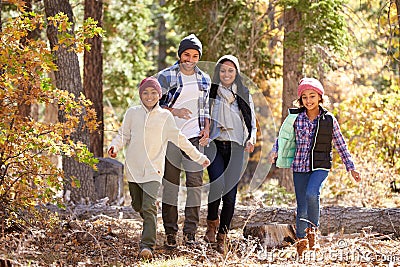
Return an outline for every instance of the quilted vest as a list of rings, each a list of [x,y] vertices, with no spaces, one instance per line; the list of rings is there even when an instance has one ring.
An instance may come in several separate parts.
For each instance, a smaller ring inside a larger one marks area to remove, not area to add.
[[[295,134],[294,127],[294,123],[298,115],[302,110],[297,108],[292,108],[288,110],[289,114],[283,122],[279,132],[278,139],[278,156],[276,162],[276,166],[279,168],[290,168],[295,156],[296,149]]]
[[[332,137],[333,129],[333,115],[325,110],[324,109],[318,121],[316,129],[313,140],[313,145],[311,153],[310,162],[311,170],[313,171],[319,169],[329,170],[332,166],[332,143],[333,135]]]
[[[319,169],[328,170],[332,167],[332,149],[333,115],[326,110],[324,108],[322,113],[318,120],[316,129],[313,138],[313,145],[311,149],[310,164],[312,171]],[[296,150],[296,145],[294,123],[299,113],[305,109],[303,108],[291,108],[288,115],[282,125],[279,132],[278,139],[278,156],[276,162],[276,166],[279,168],[290,168],[294,159]]]

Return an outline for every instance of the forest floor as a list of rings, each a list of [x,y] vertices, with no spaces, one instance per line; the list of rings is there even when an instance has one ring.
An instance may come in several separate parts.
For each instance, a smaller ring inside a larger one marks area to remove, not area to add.
[[[267,249],[255,239],[244,239],[242,229],[234,229],[229,233],[228,249],[225,255],[220,254],[208,246],[201,236],[205,233],[205,219],[201,220],[199,229],[196,237],[197,243],[194,247],[187,247],[183,245],[181,231],[178,235],[178,248],[173,250],[165,249],[163,245],[164,235],[160,211],[158,218],[158,229],[157,243],[154,253],[154,258],[151,262],[141,261],[137,258],[142,223],[137,213],[131,212],[128,219],[120,219],[126,216],[118,211],[111,216],[100,213],[96,214],[93,210],[102,210],[98,208],[78,212],[80,219],[76,219],[76,211],[74,216],[65,214],[53,220],[52,224],[46,225],[32,225],[29,230],[23,231],[15,227],[2,232],[0,238],[0,266],[152,266],[400,266],[400,240],[375,233],[335,234],[320,237],[320,244],[321,248],[317,251],[307,251],[302,258],[298,257],[294,245],[289,245],[281,248]],[[180,216],[180,225],[184,216]]]
[[[210,248],[202,238],[206,229],[206,206],[202,206],[200,224],[196,237],[197,245],[193,247],[184,246],[182,240],[182,231],[178,232],[178,248],[173,250],[165,249],[163,245],[165,236],[161,216],[161,208],[158,209],[157,241],[153,260],[149,262],[141,261],[137,258],[139,251],[138,245],[141,233],[142,221],[138,214],[129,206],[130,202],[129,194],[125,193],[125,205],[115,206],[100,202],[93,205],[69,207],[65,212],[48,206],[46,210],[52,210],[46,221],[32,222],[28,229],[18,227],[18,225],[0,225],[0,267],[21,266],[88,266],[220,266],[369,266],[400,266],[400,239],[372,232],[373,230],[350,234],[333,233],[327,236],[320,236],[320,251],[307,251],[301,259],[297,256],[295,245],[291,244],[280,248],[268,248],[253,239],[244,239],[242,229],[232,229],[229,234],[227,254],[223,255]],[[330,205],[364,207],[400,207],[400,194],[391,192],[388,188],[389,179],[400,179],[397,175],[389,177],[385,172],[370,168],[373,175],[365,171],[367,178],[360,187],[348,182],[346,176],[342,177],[333,172],[334,179],[327,183],[325,192],[322,197],[321,205]],[[253,193],[251,198],[243,194],[237,196],[238,207],[250,209],[259,205],[265,205],[271,207],[295,207],[295,196],[283,190],[275,184],[271,183],[267,186]],[[179,227],[182,227],[183,211],[181,210],[179,218]],[[346,194],[332,194],[335,190]],[[45,214],[42,209],[38,212]]]

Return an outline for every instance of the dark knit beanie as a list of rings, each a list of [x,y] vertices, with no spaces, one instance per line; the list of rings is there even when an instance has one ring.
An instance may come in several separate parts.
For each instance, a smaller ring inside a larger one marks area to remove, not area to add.
[[[162,95],[162,91],[161,86],[157,79],[151,76],[151,77],[146,78],[141,81],[139,88],[139,94],[142,94],[143,90],[149,87],[151,87],[157,90],[158,91],[160,98]]]
[[[194,49],[198,51],[201,58],[202,54],[202,45],[200,41],[195,35],[196,34],[190,34],[190,35],[182,39],[182,40],[180,43],[178,50],[178,57],[180,58],[182,53],[186,50],[189,49]]]

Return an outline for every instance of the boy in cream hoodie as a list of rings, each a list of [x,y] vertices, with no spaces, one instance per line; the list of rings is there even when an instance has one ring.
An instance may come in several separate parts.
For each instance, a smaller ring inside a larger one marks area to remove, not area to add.
[[[132,200],[132,206],[135,211],[139,212],[143,220],[143,228],[140,243],[140,249],[139,258],[144,259],[151,259],[153,256],[153,250],[156,240],[156,223],[157,215],[156,200],[158,192],[164,172],[165,158],[168,141],[172,142],[185,152],[190,158],[206,168],[210,163],[209,159],[195,148],[181,132],[176,126],[174,118],[170,111],[161,108],[158,103],[162,93],[160,83],[153,77],[148,77],[141,82],[139,88],[139,93],[141,101],[141,105],[135,106],[128,109],[125,115],[122,126],[108,148],[108,156],[115,158],[117,154],[123,147],[127,146],[125,160],[125,164],[130,193]]]

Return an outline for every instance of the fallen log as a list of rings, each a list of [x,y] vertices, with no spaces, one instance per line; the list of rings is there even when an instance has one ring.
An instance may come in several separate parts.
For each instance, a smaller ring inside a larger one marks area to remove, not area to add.
[[[400,237],[400,209],[396,208],[372,208],[350,207],[330,206],[321,208],[320,229],[321,234],[326,235],[333,233],[349,234],[362,232],[366,227],[370,227],[373,232],[384,234],[392,234],[393,237]],[[231,225],[231,229],[244,229],[244,227],[257,226],[272,224],[278,224],[295,225],[295,208],[269,207],[261,208],[250,206],[244,206],[240,205],[236,207],[234,216]],[[114,218],[125,219],[140,219],[139,214],[133,210],[131,206],[112,206],[107,203],[100,202],[93,205],[78,205],[63,211],[59,210],[56,206],[48,205],[47,208],[65,215],[71,214],[78,219],[89,219],[96,215],[103,214]],[[207,207],[201,207],[200,226],[206,227]],[[183,220],[184,216],[183,209],[180,209],[179,219]],[[158,208],[158,216],[161,220],[161,208]]]
[[[400,237],[400,209],[394,208],[372,208],[350,207],[330,206],[321,208],[320,226],[319,229],[322,235],[326,235],[333,233],[343,233],[347,234],[360,232],[367,227],[371,227],[374,232],[378,232],[384,234],[393,234],[394,237]],[[271,223],[295,225],[295,208],[280,208],[276,207],[258,208],[240,206],[236,208],[231,227],[234,228],[244,228],[244,227],[265,225]]]

